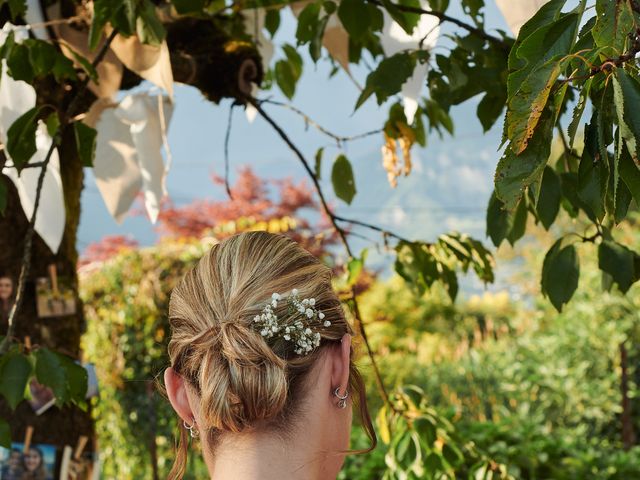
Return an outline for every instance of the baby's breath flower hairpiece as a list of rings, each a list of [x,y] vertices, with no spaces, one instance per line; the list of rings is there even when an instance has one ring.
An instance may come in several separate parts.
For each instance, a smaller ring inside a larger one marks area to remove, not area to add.
[[[277,293],[273,293],[270,302],[265,305],[261,314],[254,316],[253,325],[264,338],[280,337],[295,344],[295,354],[306,355],[319,346],[321,338],[320,333],[313,330],[322,327],[327,328],[331,326],[331,321],[325,320],[325,314],[315,308],[315,298],[299,298],[297,289],[293,289],[286,298]],[[279,302],[287,300],[288,310],[286,318],[279,318],[274,312]]]

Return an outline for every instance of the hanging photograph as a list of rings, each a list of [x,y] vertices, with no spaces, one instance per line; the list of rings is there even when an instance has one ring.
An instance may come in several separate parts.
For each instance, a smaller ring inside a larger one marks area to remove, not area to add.
[[[33,378],[28,386],[31,394],[31,399],[28,400],[36,415],[40,415],[54,405],[56,400],[52,390],[48,387],[39,383]],[[1,476],[0,480],[5,480]]]
[[[86,452],[75,456],[73,450],[70,446],[66,446],[63,451],[60,471],[59,480],[90,480],[99,479],[100,474],[99,469],[99,464],[96,460],[97,455],[91,452]]]
[[[15,295],[14,281],[12,277],[6,274],[0,273],[0,320],[5,322],[8,317],[10,309],[13,306]]]
[[[27,479],[50,480],[54,480],[56,453],[56,449],[54,445],[36,444],[30,446],[27,452],[23,452],[23,444],[19,443],[12,443],[11,449],[0,447],[0,480],[23,480]]]
[[[37,313],[40,318],[57,317],[76,314],[76,300],[72,289],[66,279],[60,278],[55,278],[52,282],[52,278],[42,277],[37,279],[36,284],[37,308]]]

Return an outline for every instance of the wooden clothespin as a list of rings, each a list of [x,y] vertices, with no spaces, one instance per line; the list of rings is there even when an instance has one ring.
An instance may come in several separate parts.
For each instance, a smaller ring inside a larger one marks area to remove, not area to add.
[[[31,426],[27,426],[26,429],[24,441],[23,446],[23,454],[24,454],[28,453],[30,446],[33,433],[34,429],[35,428]]]
[[[88,437],[83,435],[79,437],[75,450],[73,458],[76,460],[80,459],[80,458],[85,447],[88,441]]]
[[[55,264],[51,264],[48,266],[49,274],[53,296],[56,298],[60,296],[60,293],[58,287],[57,272],[57,268]]]

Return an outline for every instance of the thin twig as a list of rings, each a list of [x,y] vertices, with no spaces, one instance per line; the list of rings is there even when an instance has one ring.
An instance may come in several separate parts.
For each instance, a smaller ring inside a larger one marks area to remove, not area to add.
[[[236,102],[232,101],[230,105],[228,117],[227,127],[225,135],[224,146],[224,157],[225,173],[224,178],[225,188],[228,195],[229,199],[233,200],[232,192],[230,187],[229,178],[229,143],[231,130],[232,126],[233,112]]]
[[[49,163],[55,149],[60,143],[63,129],[71,118],[75,116],[75,110],[90,81],[88,74],[77,88],[75,94],[61,118],[60,124],[53,138],[45,159],[41,162],[41,170],[38,179],[33,210],[25,235],[23,255],[15,301],[9,313],[7,331],[5,337],[0,345],[0,355],[5,354],[14,338],[16,323],[16,316],[23,302],[26,282],[31,266],[33,237],[35,232],[35,226],[44,180]],[[94,68],[100,63],[117,33],[115,28],[104,43],[92,64]]]
[[[365,222],[358,220],[348,218],[334,214],[335,220],[343,222],[349,223],[367,228],[381,233],[385,235],[407,243],[412,243],[412,241],[405,238],[399,235],[378,226]]]
[[[433,10],[428,10],[411,6],[398,4],[389,2],[386,4],[379,0],[365,0],[368,2],[384,8],[388,10],[389,6],[399,11],[410,13],[433,16],[439,19],[441,23],[444,22],[448,22],[456,25],[466,30],[476,36],[495,44],[506,51],[510,51],[511,47],[509,44],[502,39],[489,34],[483,30],[446,14],[446,13]]]
[[[339,226],[335,215],[328,205],[318,179],[305,157],[279,125],[266,113],[258,101],[254,97],[246,96],[246,101],[253,105],[259,113],[274,129],[295,154],[298,158],[311,179],[314,185],[322,206],[325,212],[329,217],[333,227],[340,237],[349,257],[355,258],[346,237],[344,229]],[[354,307],[354,313],[357,325],[362,336],[372,367],[378,388],[385,403],[394,411],[397,411],[391,402],[386,389],[374,354],[368,341],[364,324],[360,316],[355,289],[353,286],[351,292],[351,297]]]
[[[302,111],[293,105],[278,101],[269,99],[264,99],[259,102],[262,103],[266,103],[285,108],[295,113],[304,119],[305,123],[312,126],[325,135],[333,139],[336,143],[338,147],[342,147],[342,144],[348,142],[364,138],[381,133],[384,129],[379,129],[368,131],[367,132],[351,136],[342,136],[335,134],[316,122]]]
[[[625,63],[636,60],[637,53],[640,53],[640,32],[637,32],[632,44],[628,52],[617,57],[607,59],[601,64],[590,68],[589,73],[582,75],[568,77],[559,81],[559,85],[576,81],[586,80],[597,75],[597,74],[602,73],[608,74],[616,68],[622,67]]]

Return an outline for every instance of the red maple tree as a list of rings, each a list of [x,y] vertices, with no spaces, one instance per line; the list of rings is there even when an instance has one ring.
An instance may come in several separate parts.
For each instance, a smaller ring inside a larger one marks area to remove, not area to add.
[[[253,228],[257,224],[285,218],[291,219],[290,228],[283,232],[301,244],[317,257],[326,258],[329,253],[328,248],[339,241],[327,218],[314,200],[312,190],[304,181],[294,182],[291,178],[279,179],[265,179],[258,177],[249,166],[240,169],[236,182],[230,187],[231,197],[222,200],[204,199],[197,199],[185,205],[177,206],[168,199],[164,200],[158,219],[158,232],[162,237],[189,238],[198,238],[213,234],[218,238],[224,238],[232,233],[215,228],[229,222],[235,222],[235,232]],[[125,248],[134,248],[139,244],[126,236],[108,236],[97,242],[90,244],[83,253],[80,264],[85,265],[92,262],[105,260]],[[224,185],[224,179],[213,174],[212,180],[215,185]],[[249,222],[237,222],[242,218]],[[310,218],[315,218],[313,224]],[[142,208],[138,213],[142,214]]]

